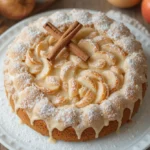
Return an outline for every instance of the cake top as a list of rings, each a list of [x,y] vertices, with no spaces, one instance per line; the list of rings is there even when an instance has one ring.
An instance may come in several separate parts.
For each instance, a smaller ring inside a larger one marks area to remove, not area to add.
[[[54,128],[58,128],[61,130],[72,125],[77,132],[78,136],[87,127],[92,126],[97,131],[100,124],[106,125],[109,121],[114,120],[120,121],[124,108],[131,108],[136,100],[142,99],[142,84],[146,82],[147,67],[145,57],[140,43],[136,41],[135,37],[131,33],[127,27],[109,18],[104,14],[100,12],[94,14],[80,10],[73,10],[69,12],[57,12],[50,16],[41,18],[24,28],[8,48],[7,57],[5,61],[5,69],[6,85],[9,89],[9,92],[13,94],[16,109],[21,108],[26,110],[32,121],[42,119],[49,125],[52,120],[56,126],[50,126],[49,129]],[[88,60],[84,61],[70,51],[68,46],[63,48],[55,58],[54,60],[50,61],[47,60],[47,56],[51,53],[58,41],[55,37],[48,33],[44,28],[45,23],[50,22],[58,28],[63,33],[76,21],[80,22],[83,26],[73,38],[72,42],[76,44],[79,48],[89,56]]]

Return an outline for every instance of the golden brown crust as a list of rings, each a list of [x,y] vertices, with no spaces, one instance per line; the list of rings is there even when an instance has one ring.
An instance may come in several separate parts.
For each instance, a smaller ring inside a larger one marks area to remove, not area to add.
[[[78,139],[75,130],[71,127],[69,127],[62,131],[57,130],[59,129],[54,129],[52,132],[52,134],[53,138],[57,140],[72,141],[86,141],[95,139],[95,132],[93,128],[88,128],[84,130],[82,134],[80,139]],[[40,120],[34,121],[34,123],[35,124],[31,125],[30,120],[24,109],[18,109],[17,114],[23,122],[36,131],[40,133],[45,136],[49,136],[49,132],[46,125],[44,121]],[[118,124],[118,122],[116,121],[110,121],[108,126],[104,126],[100,133],[99,132],[99,137],[102,137],[111,133],[117,130]],[[122,121],[122,125],[128,122],[130,115],[130,111],[127,107],[124,111]],[[140,104],[140,100],[139,100],[135,102],[133,111],[132,116],[138,111]],[[144,97],[147,85],[145,82],[143,85],[143,97]],[[14,109],[14,103],[12,98],[11,97],[10,103],[13,109]]]

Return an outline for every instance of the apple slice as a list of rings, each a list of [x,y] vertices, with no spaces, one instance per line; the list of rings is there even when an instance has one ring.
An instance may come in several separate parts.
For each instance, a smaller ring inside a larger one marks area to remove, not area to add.
[[[70,55],[70,59],[74,64],[76,66],[82,69],[87,69],[88,67],[87,63],[86,63],[78,57],[74,55]]]
[[[79,94],[80,98],[83,98],[88,90],[88,88],[84,86],[82,86],[79,90]]]
[[[65,63],[62,67],[60,71],[60,77],[62,81],[67,81],[73,77],[75,73],[76,69],[76,68],[73,63],[74,62],[69,61]]]
[[[25,60],[25,62],[29,69],[29,72],[32,74],[38,74],[42,69],[42,64],[38,63],[33,63],[33,60],[29,57],[28,53]],[[31,60],[32,60],[32,61],[31,62]]]
[[[109,96],[109,88],[107,84],[100,82],[98,82],[98,89],[96,98],[95,102],[99,104]]]
[[[127,55],[121,48],[116,45],[115,45],[111,43],[103,45],[102,45],[101,49],[105,51],[113,53],[119,60],[124,60]]]
[[[99,72],[91,70],[85,70],[81,72],[80,75],[83,76],[87,76],[95,80],[97,80],[103,82],[103,78],[101,74]]]
[[[93,41],[97,43],[99,43],[97,44],[101,47],[103,45],[110,43],[112,43],[112,40],[110,38],[103,36],[98,36],[94,38]]]
[[[97,86],[94,80],[87,76],[82,76],[78,78],[78,81],[81,85],[86,87],[92,91],[92,92],[96,93],[97,87]]]
[[[56,40],[53,36],[50,36],[48,41],[49,45],[53,45],[57,42],[57,38]]]
[[[47,41],[46,40],[41,42],[36,46],[35,53],[36,57],[40,57],[41,55],[40,56],[41,51],[45,51],[49,49],[48,48],[49,46]]]
[[[78,44],[79,47],[86,53],[90,56],[94,55],[92,54],[99,51],[99,45],[98,47],[97,43],[95,43],[90,39],[84,39],[80,40],[80,42]]]
[[[120,87],[123,83],[124,81],[124,74],[123,70],[116,66],[113,66],[109,69],[116,74],[117,74],[118,78],[119,77],[121,83]]]
[[[76,103],[76,107],[81,108],[86,106],[90,104],[94,101],[95,97],[95,95],[92,91],[88,90],[85,95],[80,101]]]
[[[69,98],[72,98],[78,95],[79,85],[77,81],[73,78],[69,80],[68,83],[68,88],[69,90],[68,89]]]
[[[98,32],[94,31],[95,32],[91,32],[87,37],[87,39],[92,39],[98,36],[100,34]]]
[[[124,74],[123,70],[116,66],[111,66],[110,70],[119,75],[123,75]]]
[[[83,39],[89,35],[90,33],[94,31],[94,29],[89,27],[83,27],[75,36],[73,39],[78,42],[79,41],[82,39]]]
[[[63,96],[58,96],[54,102],[53,100],[53,104],[57,107],[63,106],[67,104],[68,104],[69,100],[69,99]]]
[[[61,82],[60,81],[59,77],[55,76],[48,76],[44,81],[42,80],[36,80],[35,83],[36,85],[42,92],[50,94],[57,92],[59,90]]]
[[[90,68],[99,69],[104,69],[105,68],[107,64],[106,60],[102,59],[97,59],[97,60],[93,57],[91,57],[88,63],[88,64]]]
[[[51,62],[50,62],[45,58],[41,58],[41,59],[43,63],[43,67],[42,71],[38,74],[37,73],[36,79],[39,80],[43,79],[47,76],[48,76],[51,70],[52,66]]]
[[[26,59],[29,59],[26,61],[30,61],[31,64],[36,64],[34,65],[38,64],[36,65],[42,64],[40,61],[35,58],[34,54],[34,50],[30,50],[32,49],[28,50],[26,55]]]
[[[110,90],[110,94],[111,93],[115,91],[119,89],[118,88],[120,87],[120,80],[118,76],[113,72],[109,70],[105,71],[104,70],[103,74],[107,84],[108,84]]]
[[[107,62],[107,64],[111,66],[115,65],[117,61],[114,55],[110,52],[102,51],[97,51],[99,52],[95,52],[91,58],[92,60],[96,60],[103,59]]]

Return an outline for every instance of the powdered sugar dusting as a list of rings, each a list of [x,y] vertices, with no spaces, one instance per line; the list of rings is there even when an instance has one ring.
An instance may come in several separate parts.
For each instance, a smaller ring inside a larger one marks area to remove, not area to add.
[[[114,22],[110,27],[110,28],[107,33],[109,37],[115,40],[116,40],[124,36],[129,36],[130,34],[130,33],[129,29],[122,24],[123,23]]]
[[[77,122],[78,124],[77,120],[78,122],[78,115],[79,115],[77,110],[74,108],[66,108],[68,109],[64,108],[62,109],[61,109],[56,117],[57,122],[58,121],[62,121],[63,122],[65,126],[72,126],[76,124]]]

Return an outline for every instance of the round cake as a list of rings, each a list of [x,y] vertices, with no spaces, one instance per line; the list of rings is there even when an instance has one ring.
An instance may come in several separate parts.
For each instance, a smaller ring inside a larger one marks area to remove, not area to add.
[[[79,10],[73,10],[68,12],[57,12],[49,16],[41,18],[22,29],[20,33],[8,47],[4,68],[4,83],[7,96],[13,109],[23,122],[35,130],[43,135],[48,136],[52,139],[70,141],[86,141],[107,135],[119,129],[123,124],[127,123],[138,110],[146,91],[147,83],[147,63],[140,43],[135,38],[126,26],[107,17],[104,13],[98,12],[93,14],[87,11]],[[59,46],[63,46],[54,59],[48,60],[48,56],[55,50],[63,36],[76,20],[83,26],[73,37],[70,42],[64,46],[64,43],[59,44]],[[54,25],[59,31],[59,39],[49,33],[44,27],[48,22]],[[84,60],[74,53],[71,44],[74,45],[89,56],[88,60]]]

